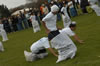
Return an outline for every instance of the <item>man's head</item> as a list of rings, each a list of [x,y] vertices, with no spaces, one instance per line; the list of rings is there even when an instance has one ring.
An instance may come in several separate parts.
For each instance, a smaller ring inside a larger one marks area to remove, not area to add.
[[[54,14],[57,14],[59,10],[59,7],[57,5],[53,5],[51,8],[51,12]]]
[[[70,24],[69,28],[70,27],[72,31],[76,30],[76,22],[74,21]]]

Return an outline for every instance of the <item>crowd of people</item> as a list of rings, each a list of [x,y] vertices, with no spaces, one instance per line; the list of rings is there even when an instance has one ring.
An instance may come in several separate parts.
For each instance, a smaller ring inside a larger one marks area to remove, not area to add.
[[[37,8],[31,9],[28,11],[23,10],[25,11],[23,12],[20,11],[19,14],[11,16],[12,17],[7,18],[3,17],[5,18],[0,19],[1,21],[0,22],[4,25],[4,29],[7,33],[19,31],[24,29],[28,29],[29,27],[33,27],[33,31],[36,32],[41,30],[40,27],[41,23],[42,23],[45,29],[47,34],[48,34],[48,38],[46,37],[41,38],[41,39],[34,43],[32,45],[30,49],[33,52],[31,53],[26,52],[28,51],[24,51],[25,55],[27,61],[33,61],[37,59],[38,58],[43,58],[49,54],[46,51],[47,48],[54,56],[58,57],[58,59],[56,63],[57,63],[64,60],[68,58],[74,58],[75,54],[76,54],[77,48],[73,42],[70,38],[70,36],[73,36],[75,39],[76,40],[80,43],[84,43],[82,39],[81,41],[80,38],[76,35],[74,31],[76,28],[76,22],[73,22],[71,19],[71,17],[73,17],[77,16],[81,14],[87,14],[88,12],[88,8],[86,7],[90,6],[90,8],[94,10],[97,14],[98,17],[99,16],[100,16],[99,14],[98,16],[99,13],[100,14],[100,8],[97,4],[96,5],[97,1],[94,2],[90,0],[89,1],[87,0],[56,0],[50,1],[52,0],[48,0],[48,2],[46,2],[39,7],[41,8]],[[63,19],[63,21],[64,29],[62,29],[57,26],[56,27],[57,20],[60,20]],[[55,53],[55,52],[52,48],[54,48],[58,51],[58,54]],[[49,40],[52,46],[53,47],[51,48],[49,44]],[[61,17],[62,14],[62,18]]]
[[[90,5],[88,1],[89,0],[58,0],[60,1],[56,0],[48,0],[48,2],[46,2],[39,7],[41,8],[35,8],[28,10],[30,11],[26,11],[24,10],[23,12],[19,11],[19,13],[15,15],[13,15],[7,18],[6,17],[0,18],[0,20],[4,26],[5,31],[8,33],[18,31],[29,28],[30,27],[32,27],[32,19],[30,19],[30,17],[32,14],[33,12],[35,16],[35,18],[37,21],[39,25],[41,25],[41,21],[43,17],[47,15],[51,10],[51,8],[50,10],[51,6],[55,4],[56,5],[60,8],[59,11],[59,13],[57,15],[57,19],[60,20],[61,20],[61,11],[62,7],[64,7],[63,3],[64,4],[67,5],[66,12],[67,10],[68,15],[70,18],[73,17],[80,15],[78,14],[88,13],[87,7]]]

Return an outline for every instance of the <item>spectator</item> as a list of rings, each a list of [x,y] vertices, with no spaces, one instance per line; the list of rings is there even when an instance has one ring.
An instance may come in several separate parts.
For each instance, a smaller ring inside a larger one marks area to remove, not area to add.
[[[49,11],[47,6],[45,4],[43,10],[44,16],[46,16],[47,15]]]
[[[33,27],[32,26],[30,19],[30,13],[28,12],[26,12],[25,16],[27,20],[29,27]]]
[[[18,31],[18,29],[17,25],[18,21],[17,16],[13,16],[12,21],[13,30],[14,32]]]
[[[38,16],[39,12],[39,9],[38,8],[34,8],[34,13],[36,17],[37,22],[38,20],[39,25],[41,25],[39,15]]]
[[[33,30],[35,34],[36,32],[40,31],[40,27],[37,20],[36,21],[36,17],[34,13],[32,13],[30,17],[30,18],[32,22]]]
[[[17,24],[18,30],[23,30],[24,28],[22,24],[22,20],[20,16],[21,15],[17,15],[17,20],[18,20]]]
[[[4,17],[2,22],[4,26],[5,31],[8,33],[12,32],[11,31],[10,25],[7,18]]]
[[[41,18],[41,21],[44,16],[43,7],[44,9],[44,5],[43,3],[40,7],[40,16],[41,14],[40,20]]]
[[[20,15],[22,19],[25,29],[29,28],[28,27],[28,23],[27,20],[25,16],[26,12],[22,13],[20,10]]]
[[[12,33],[13,31],[12,21],[12,17],[9,17],[8,19],[11,30]]]
[[[69,26],[71,22],[71,20],[67,13],[67,7],[66,3],[63,3],[63,6],[61,10],[62,16],[64,27],[69,27]]]
[[[73,3],[74,2],[70,0],[66,0],[68,1],[68,5],[70,12],[70,13],[72,17],[77,16],[77,13],[74,7]]]
[[[88,0],[81,0],[80,6],[81,6],[83,13],[88,13],[86,7],[89,6]]]

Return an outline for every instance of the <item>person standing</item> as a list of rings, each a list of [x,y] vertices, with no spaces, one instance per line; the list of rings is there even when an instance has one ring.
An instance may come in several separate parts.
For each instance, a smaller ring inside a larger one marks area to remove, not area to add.
[[[25,29],[26,29],[30,26],[28,26],[28,22],[25,15],[26,13],[27,12],[22,13],[20,10],[20,15],[22,19]]]
[[[12,32],[11,31],[10,25],[8,19],[4,17],[2,21],[2,23],[4,26],[5,31],[8,33]]]
[[[22,23],[22,19],[21,19],[20,15],[17,15],[18,22],[17,23],[18,30],[23,30],[24,28]]]
[[[68,5],[70,12],[70,13],[72,17],[77,16],[77,12],[74,6],[73,1],[69,0],[66,1],[68,1]]]
[[[63,3],[63,6],[61,10],[63,21],[64,27],[69,27],[69,26],[71,22],[71,20],[69,16],[68,15],[67,11],[67,7],[66,3]]]
[[[12,17],[12,22],[13,30],[14,32],[18,31],[18,27],[17,26],[18,20],[16,15]]]
[[[88,13],[86,7],[89,6],[88,0],[81,0],[80,5],[82,9],[83,13]]]
[[[53,5],[51,8],[51,12],[50,12],[42,19],[43,25],[46,30],[46,32],[48,35],[48,37],[49,41],[53,39],[53,38],[59,34],[59,32],[58,28],[56,24],[57,20],[57,14],[59,10],[59,7],[57,5]]]
[[[36,21],[36,17],[34,13],[32,13],[30,17],[30,18],[32,22],[33,30],[35,34],[36,32],[40,31],[40,27],[37,20]]]

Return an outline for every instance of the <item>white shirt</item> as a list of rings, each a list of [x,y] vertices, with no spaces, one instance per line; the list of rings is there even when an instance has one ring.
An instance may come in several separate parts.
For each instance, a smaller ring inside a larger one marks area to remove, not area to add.
[[[55,15],[51,12],[47,14],[42,20],[43,21],[46,23],[46,27],[51,31],[53,31],[57,30],[56,23],[57,19],[57,15]]]
[[[60,32],[65,34],[69,36],[74,36],[76,34],[68,27],[65,28],[61,30],[60,31]]]
[[[67,4],[66,7],[62,7],[61,12],[63,12],[66,17],[71,18],[68,16],[67,9]]]
[[[69,28],[65,28],[59,31],[61,33],[55,37],[55,38],[51,40],[51,44],[52,48],[58,49],[66,46],[66,45],[73,44],[74,44],[72,40],[71,40],[69,36],[72,36],[76,34]],[[65,41],[64,42],[64,40],[65,40]]]
[[[25,13],[25,15],[28,20],[30,16],[28,12],[26,15]]]
[[[43,11],[45,15],[48,14],[49,11],[47,7],[45,6],[43,9]]]
[[[44,37],[42,38],[36,42],[32,44],[32,47],[31,45],[30,49],[33,53],[38,52],[38,50],[42,49],[43,48],[50,48],[49,42],[47,37]]]
[[[30,19],[33,21],[31,22],[36,21],[36,16],[35,15],[31,15],[30,18]]]
[[[73,2],[71,1],[69,2],[68,3],[69,6],[70,4],[69,8],[73,8],[74,6],[73,7]],[[71,4],[72,4],[72,5],[71,6]]]
[[[0,29],[3,29],[3,24],[0,24]]]

